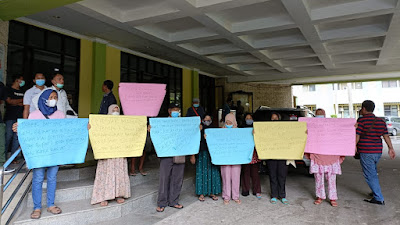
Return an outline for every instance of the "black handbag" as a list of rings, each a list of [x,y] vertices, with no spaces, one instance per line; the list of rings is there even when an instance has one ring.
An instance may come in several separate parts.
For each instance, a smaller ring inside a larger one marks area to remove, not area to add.
[[[374,126],[377,119],[376,116],[372,124],[369,129],[365,132],[363,132],[360,136],[360,140],[365,137],[367,133],[369,133]],[[354,156],[355,159],[359,160],[360,158],[360,153],[357,151],[359,150],[357,150]]]

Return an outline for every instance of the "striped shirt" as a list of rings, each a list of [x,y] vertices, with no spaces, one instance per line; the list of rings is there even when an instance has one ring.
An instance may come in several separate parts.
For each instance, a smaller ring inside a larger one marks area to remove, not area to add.
[[[386,122],[382,119],[375,117],[375,115],[371,113],[364,116],[358,119],[358,127],[356,131],[356,134],[361,136],[359,141],[357,147],[359,153],[382,153],[382,148],[383,148],[381,136],[388,134]],[[376,118],[375,124],[370,131],[366,133],[372,125],[375,118]]]

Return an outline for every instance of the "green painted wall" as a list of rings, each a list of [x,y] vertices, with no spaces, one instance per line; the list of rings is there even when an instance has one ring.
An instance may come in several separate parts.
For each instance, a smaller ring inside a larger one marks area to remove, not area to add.
[[[98,113],[100,107],[101,101],[103,97],[102,86],[103,83],[106,78],[106,45],[104,44],[95,42],[94,44],[93,42],[93,77],[92,81],[91,102],[91,113]]]
[[[25,16],[48,10],[72,3],[78,2],[80,0],[2,0],[0,3],[0,20],[6,21]]]

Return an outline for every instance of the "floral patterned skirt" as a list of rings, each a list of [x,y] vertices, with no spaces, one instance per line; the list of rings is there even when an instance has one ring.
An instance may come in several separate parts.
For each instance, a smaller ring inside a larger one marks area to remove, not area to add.
[[[128,173],[128,164],[126,158],[115,158],[111,159],[105,159],[99,160],[97,165],[96,174],[92,195],[91,204],[96,204],[108,200],[112,200],[118,197],[128,198],[131,197],[130,185],[130,181]]]

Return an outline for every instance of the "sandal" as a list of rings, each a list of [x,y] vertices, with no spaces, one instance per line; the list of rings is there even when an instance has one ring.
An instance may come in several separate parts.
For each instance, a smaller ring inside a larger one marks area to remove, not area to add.
[[[58,207],[56,206],[52,206],[48,208],[47,207],[47,211],[53,214],[59,214],[63,211]]]
[[[217,201],[218,199],[219,198],[215,195],[211,195],[209,196],[212,200]]]
[[[337,207],[338,205],[337,201],[335,200],[330,200],[330,202],[332,206],[333,207]]]
[[[281,201],[283,204],[288,205],[289,203],[287,199],[286,198],[282,198]]]
[[[117,199],[116,197],[116,202],[119,204],[121,204],[125,202],[125,199],[120,197],[118,197]]]
[[[315,205],[317,205],[321,204],[323,200],[322,199],[318,197],[314,202]]]
[[[200,202],[204,202],[205,200],[204,195],[200,195],[198,199],[199,199]]]
[[[276,204],[277,203],[277,199],[275,198],[271,198],[270,201],[271,204]]]
[[[261,193],[257,193],[256,195],[257,199],[261,199]]]
[[[182,209],[185,207],[183,205],[177,204],[173,206],[169,206],[176,209]]]
[[[228,205],[230,201],[228,200],[224,200],[224,204],[227,205]]]
[[[103,206],[107,206],[108,205],[108,201],[103,201],[99,203],[101,204],[99,205]]]
[[[139,171],[142,176],[146,176],[147,174],[148,173],[143,170],[141,170]]]
[[[164,212],[165,208],[166,207],[157,207],[156,210],[158,212]]]
[[[129,173],[129,176],[136,176],[138,174],[135,172],[131,173],[133,172]]]
[[[234,200],[235,202],[236,203],[240,205],[242,203],[240,199],[236,199],[238,200]]]
[[[41,209],[38,209],[34,210],[31,214],[31,219],[39,219],[41,216]]]

